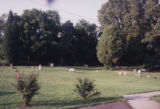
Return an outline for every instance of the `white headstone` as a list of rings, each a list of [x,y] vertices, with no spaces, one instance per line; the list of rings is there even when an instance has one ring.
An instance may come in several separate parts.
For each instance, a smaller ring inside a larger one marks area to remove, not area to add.
[[[71,68],[67,71],[71,72],[75,72],[75,69],[73,68]]]
[[[11,69],[13,69],[13,64],[10,64]]]
[[[50,67],[54,67],[54,63],[50,63]]]
[[[127,74],[127,72],[124,72],[125,77]]]
[[[119,72],[117,73],[120,75],[123,73]]]
[[[141,70],[138,70],[138,74],[141,74]]]
[[[42,68],[42,66],[41,63],[38,67],[38,71],[39,69],[41,72]]]

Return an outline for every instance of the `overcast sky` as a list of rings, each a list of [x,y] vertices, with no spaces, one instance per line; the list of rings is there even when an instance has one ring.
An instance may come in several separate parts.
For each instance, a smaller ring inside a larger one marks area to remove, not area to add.
[[[98,17],[98,11],[103,3],[107,2],[107,0],[55,0],[55,2],[49,5],[46,2],[46,0],[0,0],[0,15],[2,15],[4,13],[8,13],[10,9],[11,10],[19,14],[21,14],[22,13],[24,9],[30,9],[34,8],[44,10],[53,9],[51,10],[56,10],[59,12],[61,19],[62,23],[63,22],[67,20],[71,20],[74,23],[78,22],[82,18],[87,20],[91,23],[95,23],[98,24],[98,20],[97,15]]]

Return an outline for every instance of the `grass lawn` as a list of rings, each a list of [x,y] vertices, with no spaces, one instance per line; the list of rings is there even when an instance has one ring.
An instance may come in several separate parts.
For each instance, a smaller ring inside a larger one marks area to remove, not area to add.
[[[152,97],[151,98],[151,99],[159,103],[160,103],[160,95]]]
[[[144,73],[142,78],[139,78],[136,73],[132,72],[127,72],[127,76],[120,76],[118,75],[118,71],[106,71],[99,67],[86,68],[80,67],[75,67],[77,73],[69,72],[68,73],[68,68],[62,67],[56,67],[52,68],[48,67],[43,67],[43,69],[40,73],[39,78],[40,86],[41,86],[39,94],[33,98],[33,102],[30,103],[33,104],[32,109],[56,109],[71,108],[90,105],[104,103],[108,103],[110,102],[124,100],[121,96],[125,94],[129,94],[133,93],[160,90],[160,74],[158,73],[152,74],[146,73],[145,75]],[[17,93],[14,84],[16,84],[16,75],[17,73],[11,70],[10,67],[0,67],[0,109],[19,109],[21,104],[23,104],[23,102],[19,93]],[[89,100],[86,102],[82,102],[79,97],[79,96],[74,93],[74,85],[76,82],[76,78],[79,77],[88,77],[91,79],[95,80],[96,87],[102,94],[98,97],[93,98]],[[33,71],[39,72],[35,69],[37,68],[25,67],[18,67],[19,72],[23,69],[25,73]],[[145,77],[150,74],[150,78]],[[158,78],[153,78],[156,76]]]

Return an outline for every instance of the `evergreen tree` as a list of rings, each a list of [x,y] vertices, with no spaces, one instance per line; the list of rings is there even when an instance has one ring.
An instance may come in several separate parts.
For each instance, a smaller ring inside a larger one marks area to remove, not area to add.
[[[6,60],[7,60],[12,63],[18,64],[19,62],[20,53],[21,47],[21,42],[19,38],[21,34],[21,28],[20,24],[21,22],[21,18],[19,16],[15,15],[14,15],[12,11],[10,11],[9,14],[7,22],[5,27],[4,38],[4,48],[5,56]]]

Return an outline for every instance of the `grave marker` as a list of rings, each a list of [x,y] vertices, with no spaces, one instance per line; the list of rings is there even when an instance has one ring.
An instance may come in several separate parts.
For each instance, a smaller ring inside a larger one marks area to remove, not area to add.
[[[50,63],[50,67],[54,67],[54,63]]]
[[[71,68],[67,71],[71,72],[75,72],[75,69],[73,68]]]
[[[39,69],[41,72],[42,68],[42,66],[41,63],[38,67],[38,71]]]
[[[123,73],[119,72],[117,73],[120,75]]]

